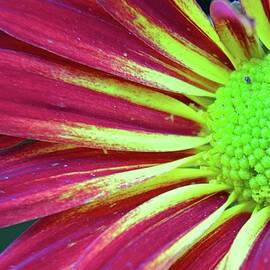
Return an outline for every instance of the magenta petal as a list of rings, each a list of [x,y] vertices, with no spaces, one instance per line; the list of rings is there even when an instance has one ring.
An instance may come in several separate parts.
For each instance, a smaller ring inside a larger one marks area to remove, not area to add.
[[[132,35],[116,22],[111,23],[112,19],[102,11],[91,0],[89,3],[90,8],[84,8],[89,5],[79,1],[68,1],[30,0],[21,0],[19,3],[15,0],[0,1],[0,29],[26,42],[47,50],[75,61],[134,81],[165,90],[176,92],[181,91],[182,80],[205,89],[209,89],[214,90],[218,85],[202,78],[184,66],[174,64],[157,53]],[[160,78],[162,74],[167,78],[165,84],[164,79]]]
[[[268,223],[264,228],[256,240],[251,249],[248,256],[247,257],[241,267],[241,269],[250,270],[254,270],[256,269],[261,270],[265,269],[270,269],[270,222],[268,222]]]
[[[227,253],[234,239],[241,228],[248,219],[250,215],[249,213],[241,213],[228,220],[219,226],[191,248],[189,252],[188,252],[170,269],[173,270],[183,269],[188,270],[193,270],[197,269],[204,270],[210,270],[214,269]]]
[[[25,139],[20,138],[16,137],[7,136],[3,135],[0,135],[0,150],[6,148],[12,147],[24,141]]]
[[[140,135],[146,133],[151,135],[160,134],[172,134],[195,135],[199,130],[199,126],[193,122],[176,116],[172,120],[167,113],[148,108],[116,96],[106,94],[94,89],[95,80],[102,80],[106,87],[113,83],[113,78],[103,73],[92,70],[85,71],[78,69],[74,69],[66,64],[59,64],[29,55],[8,50],[0,50],[0,65],[2,71],[0,75],[0,83],[1,87],[0,94],[0,132],[7,135],[23,137],[54,142],[74,143],[95,148],[116,148],[116,142],[111,142],[111,147],[104,145],[104,134],[100,142],[90,134],[86,143],[75,131],[76,129],[85,130],[87,136],[87,128],[91,134],[99,131],[106,132],[113,129],[115,134],[119,131],[126,131]],[[77,86],[76,80],[80,82],[81,76],[87,76],[89,88]],[[130,87],[123,81],[122,89]],[[69,84],[69,78],[74,79]],[[133,83],[132,88],[138,87]],[[106,140],[112,137],[106,136]]]
[[[89,269],[90,265],[92,269],[138,269],[152,260],[158,252],[178,239],[190,230],[224,203],[225,196],[216,195],[189,202],[181,203],[162,212],[146,220],[142,219],[139,224],[131,228],[127,228],[121,235],[111,240],[105,240],[106,230],[103,237],[98,238],[89,246],[79,262],[78,269]],[[102,245],[104,240],[107,244],[97,256],[92,256],[91,251]],[[113,238],[108,229],[108,239]]]
[[[195,46],[197,46],[203,51],[213,55],[221,61],[231,67],[228,59],[219,47],[204,33],[204,29],[200,29],[198,25],[191,21],[187,14],[180,9],[174,1],[161,0],[157,1],[146,0],[142,1],[138,0],[121,1],[105,0],[99,0],[97,1],[128,29],[129,29],[150,45],[154,47],[154,43],[149,40],[148,41],[146,36],[141,36],[139,30],[132,23],[132,19],[126,13],[125,16],[121,17],[125,9],[127,12],[126,6],[136,9],[139,13],[140,10],[149,20],[154,22],[171,33],[188,41]],[[192,0],[190,2],[190,11],[193,11],[193,5],[195,5]],[[158,48],[156,49],[160,50],[162,49]]]
[[[0,257],[0,269],[10,269],[13,267],[17,269],[38,270],[37,269],[47,270],[56,269],[66,269],[72,266],[76,261],[88,244],[98,237],[105,229],[131,209],[139,204],[163,191],[159,190],[129,200],[125,200],[116,204],[104,206],[95,210],[89,210],[87,206],[74,209],[42,219],[36,223],[9,247]]]
[[[88,203],[93,207],[112,201],[116,201],[122,199],[126,190],[125,198],[164,186],[174,185],[175,183],[168,184],[168,183],[152,185],[147,189],[136,189],[135,185],[142,185],[147,179],[147,175],[143,178],[137,179],[130,182],[126,179],[118,178],[114,175],[118,173],[148,167],[176,159],[186,154],[183,153],[149,154],[144,153],[106,152],[85,148],[79,148],[68,145],[58,145],[38,142],[27,145],[22,145],[14,149],[1,153],[0,168],[0,226],[6,226],[48,215],[62,211],[80,205]],[[111,174],[112,178],[107,179],[106,176],[110,176]]]
[[[264,55],[264,53],[258,38],[257,38],[255,30],[255,23],[252,19],[245,16],[235,9],[230,4],[227,0],[214,0],[211,4],[210,11],[213,22],[222,42],[231,54],[232,60],[236,67],[238,67],[243,63],[247,61],[252,58],[262,58]]]
[[[186,1],[186,3],[181,4],[174,3],[182,1],[169,1],[165,0],[155,1],[147,0],[143,1],[137,0],[121,0],[117,1],[109,0],[99,0],[98,2],[131,32],[161,54],[178,63],[187,67],[204,77],[216,82],[225,83],[230,64],[229,61],[223,52],[207,34],[188,16],[188,11],[196,13],[200,15],[201,11],[197,7],[196,1]],[[205,20],[202,24],[209,24],[205,15],[199,18]]]

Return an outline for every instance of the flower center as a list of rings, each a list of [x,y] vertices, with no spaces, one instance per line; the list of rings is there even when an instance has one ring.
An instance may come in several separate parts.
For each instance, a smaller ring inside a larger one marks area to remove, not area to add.
[[[270,54],[263,59],[253,59],[249,62],[243,65],[241,69],[232,73],[229,82],[224,86],[218,89],[215,102],[209,106],[208,112],[209,116],[208,121],[208,125],[211,135],[211,148],[208,152],[206,158],[207,164],[217,172],[216,176],[209,180],[221,183],[225,183],[231,186],[238,195],[239,200],[253,200],[260,205],[270,205],[270,98]]]

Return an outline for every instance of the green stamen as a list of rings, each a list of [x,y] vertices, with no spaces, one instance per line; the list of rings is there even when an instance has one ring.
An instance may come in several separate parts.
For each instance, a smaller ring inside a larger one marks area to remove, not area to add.
[[[219,88],[216,94],[216,101],[208,108],[208,126],[211,136],[211,148],[208,152],[206,158],[207,164],[218,173],[209,181],[214,182],[225,183],[232,187],[237,194],[239,200],[252,200],[261,206],[270,205],[270,102],[270,56],[267,56],[263,59],[253,59],[249,62],[243,65],[241,69],[232,73],[229,82],[223,87]]]

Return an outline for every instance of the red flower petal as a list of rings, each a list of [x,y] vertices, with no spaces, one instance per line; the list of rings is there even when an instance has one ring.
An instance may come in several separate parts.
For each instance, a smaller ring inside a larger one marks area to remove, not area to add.
[[[1,154],[0,169],[0,216],[0,226],[5,226],[29,220],[59,212],[73,207],[87,203],[93,207],[136,195],[162,187],[188,184],[196,179],[208,176],[210,172],[206,170],[178,168],[185,161],[180,159],[188,153],[169,153],[159,154],[116,152],[79,148],[68,145],[56,145],[44,143],[35,143],[28,145],[24,145]],[[180,157],[179,161],[169,162]]]
[[[78,11],[81,13],[92,14],[109,22],[116,25],[120,26],[118,22],[113,19],[107,12],[105,12],[103,8],[99,5],[98,4],[96,0],[55,0],[54,2],[67,8],[73,9]]]
[[[212,29],[206,17],[202,13],[194,1],[187,1],[183,4],[177,2],[181,1],[169,1],[163,0],[154,2],[150,0],[141,1],[137,0],[121,0],[117,1],[111,0],[102,0],[97,1],[128,29],[140,38],[146,43],[165,56],[177,62],[186,66],[197,73],[211,80],[222,83],[226,82],[227,77],[229,73],[229,69],[224,64],[230,65],[229,61],[221,50],[198,25],[191,21],[196,17],[188,14],[194,12],[199,17],[198,21],[204,21],[200,24],[208,25],[207,30]]]
[[[165,188],[146,193],[133,198],[120,201],[112,205],[106,205],[96,209],[89,209],[87,205],[48,217],[44,218],[37,222],[10,246],[0,257],[0,264],[2,269],[8,269],[12,266],[29,270],[44,269],[42,270],[59,269],[66,269],[72,266],[77,260],[89,243],[93,241],[112,224],[133,208],[147,200],[165,191]]]
[[[262,0],[263,8],[265,13],[267,17],[269,22],[270,22],[270,4],[269,0]]]
[[[249,253],[249,254],[246,259],[242,266],[243,269],[247,270],[251,270],[258,269],[258,270],[265,269],[270,269],[270,252],[269,254],[270,246],[270,222],[268,222],[265,226],[260,234],[256,240]]]
[[[95,9],[87,13],[79,8],[73,8],[69,5],[65,5],[62,1],[36,0],[21,0],[19,3],[15,0],[8,1],[0,1],[0,29],[24,41],[78,62],[134,81],[165,90],[181,93],[187,93],[191,95],[214,96],[209,93],[189,84],[189,82],[200,87],[205,88],[204,84],[213,89],[213,83],[208,83],[192,72],[183,66],[173,64],[158,54],[117,24],[109,22],[103,19],[103,14],[100,19],[100,13],[95,14]],[[185,79],[188,83],[181,81]]]
[[[177,262],[171,269],[172,270],[182,269],[189,270],[197,269],[204,270],[210,270],[214,269],[217,265],[223,258],[228,251],[234,239],[241,228],[248,219],[250,217],[250,213],[247,211],[239,211],[233,215],[226,218],[223,222],[219,222],[219,225],[213,229],[209,233],[187,252],[184,256],[180,258]]]
[[[197,200],[191,204],[186,205],[181,198],[178,198],[179,203],[172,203],[174,191],[170,191],[151,200],[136,208],[120,219],[110,227],[94,241],[90,245],[82,256],[76,269],[89,269],[89,265],[93,269],[118,269],[123,268],[140,269],[151,269],[146,267],[155,257],[160,251],[169,246],[174,242],[182,237],[199,223],[212,213],[224,203],[225,197],[220,195],[211,196]],[[167,203],[163,200],[166,196]],[[148,208],[142,213],[141,210]],[[164,208],[164,203],[168,205]]]
[[[165,92],[161,89],[151,89],[142,85],[136,84],[126,80],[108,75],[107,73],[99,72],[95,70],[68,60],[44,50],[26,43],[8,35],[1,31],[0,32],[0,48],[14,50],[20,52],[24,52],[41,57],[44,59],[49,60],[53,63],[57,63],[61,65],[61,73],[64,74],[63,69],[65,69],[69,76],[65,76],[65,78],[69,83],[83,86],[84,87],[89,88],[90,86],[95,84],[93,80],[89,80],[89,77],[94,76],[99,83],[101,79],[105,81],[109,78],[115,84],[117,80],[119,85],[118,88],[125,88],[125,92],[129,92],[128,89],[135,89],[139,90],[135,93],[133,93],[133,99],[137,96],[139,92],[144,95],[147,100],[153,104],[157,104],[155,108],[162,111],[162,108],[167,104],[167,108],[174,110],[172,114],[181,115],[185,111],[183,108],[179,108],[179,105],[173,104],[169,101],[168,96],[172,97],[186,104],[192,103],[192,101],[186,97],[180,94],[166,91],[165,94],[167,95],[159,95],[163,100],[162,102],[163,106],[159,103],[155,102],[160,99],[157,94],[151,97],[146,92],[150,93],[157,92]],[[194,109],[192,113],[192,109],[188,106],[189,110],[185,116],[189,119],[192,119],[196,121],[201,122],[198,118],[194,117]],[[209,88],[213,91],[217,88],[217,85]],[[205,87],[207,83],[203,80],[200,81]],[[198,98],[192,97],[193,100],[196,99],[195,103],[202,98]],[[103,10],[99,5],[98,8]],[[139,104],[144,106],[147,104]],[[103,88],[100,85],[100,90]],[[98,85],[96,82],[96,88]]]
[[[25,139],[20,138],[16,137],[12,137],[3,135],[0,135],[0,150],[4,148],[8,148],[16,145],[24,141]]]
[[[213,22],[221,40],[229,51],[232,57],[232,61],[238,68],[242,63],[247,61],[252,58],[262,58],[264,55],[264,53],[255,32],[255,26],[253,20],[241,14],[237,10],[233,8],[227,0],[216,0],[211,3],[210,11]]]
[[[246,222],[237,235],[225,259],[222,263],[223,269],[269,269],[270,264],[269,261],[269,243],[268,245],[269,236],[270,206],[261,209],[253,213],[249,220]]]
[[[172,118],[170,114],[178,111],[184,115],[196,115],[197,113],[187,106],[180,102],[164,95],[139,86],[121,81],[93,70],[83,71],[56,64],[24,54],[1,49],[0,65],[3,68],[0,77],[1,88],[0,93],[1,102],[0,111],[0,130],[2,134],[58,142],[73,143],[90,147],[98,148],[135,150],[140,151],[169,151],[186,149],[195,147],[206,142],[204,138],[185,136],[179,136],[176,134],[196,134],[199,130],[198,125],[190,121],[176,116]],[[158,111],[159,106],[163,111],[172,111],[169,113]]]

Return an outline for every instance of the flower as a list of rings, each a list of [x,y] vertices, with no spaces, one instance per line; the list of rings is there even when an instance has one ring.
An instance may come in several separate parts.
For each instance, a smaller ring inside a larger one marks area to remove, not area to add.
[[[224,0],[214,0],[210,6],[212,24],[195,1],[189,0],[96,0],[1,0],[0,5],[0,67],[0,134],[1,157],[0,164],[0,225],[3,227],[33,219],[40,219],[9,247],[0,257],[1,269],[238,269],[269,269],[270,179],[269,107],[270,59],[267,53],[270,46],[270,3],[265,0],[243,0],[232,5]]]

